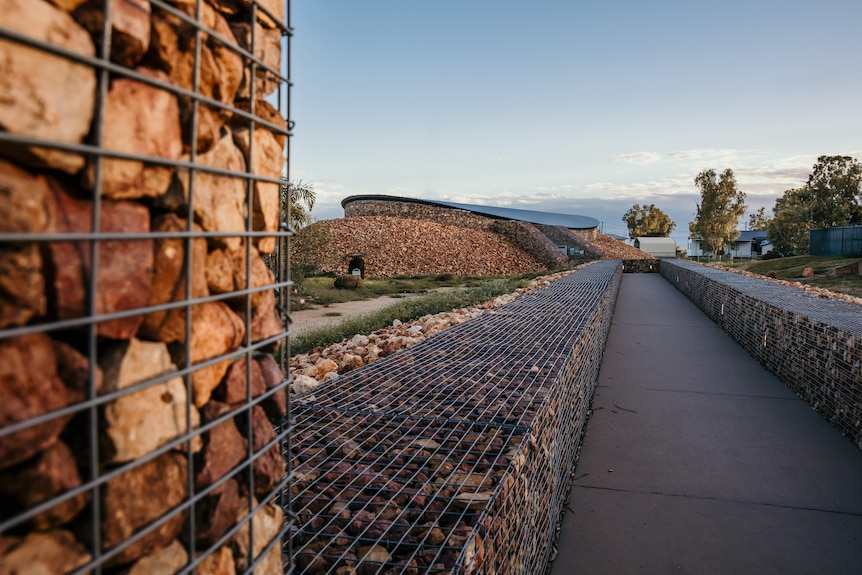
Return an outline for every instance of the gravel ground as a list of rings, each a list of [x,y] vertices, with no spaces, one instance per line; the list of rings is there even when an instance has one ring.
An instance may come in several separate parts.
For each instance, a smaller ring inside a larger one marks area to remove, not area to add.
[[[296,311],[291,311],[291,331],[293,338],[309,331],[337,324],[351,318],[372,313],[387,306],[415,297],[426,294],[404,294],[398,297],[384,296],[368,300],[345,302]],[[340,314],[334,317],[332,313]]]

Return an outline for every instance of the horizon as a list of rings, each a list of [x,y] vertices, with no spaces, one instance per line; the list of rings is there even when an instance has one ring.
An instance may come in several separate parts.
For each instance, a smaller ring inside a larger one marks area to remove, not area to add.
[[[629,236],[621,216],[634,204],[655,204],[677,223],[671,237],[685,248],[699,195],[693,178],[704,169],[732,169],[746,198],[746,213],[737,226],[744,230],[748,215],[763,206],[770,215],[777,196],[804,184],[819,155],[862,156],[862,115],[856,113],[862,78],[848,67],[862,52],[862,37],[854,27],[862,18],[862,4],[844,0],[727,2],[719,6],[670,1],[648,6],[631,1],[596,6],[551,0],[530,3],[475,1],[466,5],[447,0],[428,5],[385,1],[357,4],[341,0],[293,0],[291,119],[297,123],[291,145],[290,176],[313,185],[318,199],[311,214],[314,221],[344,217],[340,201],[350,195],[377,194],[582,215],[599,219],[602,232]]]

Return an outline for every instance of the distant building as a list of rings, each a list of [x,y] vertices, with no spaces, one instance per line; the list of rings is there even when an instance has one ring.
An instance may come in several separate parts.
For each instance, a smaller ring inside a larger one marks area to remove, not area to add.
[[[641,250],[657,258],[675,258],[677,245],[674,239],[669,237],[654,237],[644,236],[633,239],[633,247]]]
[[[751,230],[749,231],[741,231],[739,236],[736,241],[729,245],[725,245],[725,254],[733,256],[735,258],[758,258],[767,253],[773,248],[767,239],[767,233],[763,230]],[[701,238],[691,237],[688,244],[687,257],[711,256],[712,254],[703,251]]]
[[[351,217],[355,215],[393,215],[399,217],[421,213],[420,205],[447,209],[453,212],[461,212],[470,213],[490,219],[527,222],[532,224],[563,227],[571,230],[582,231],[586,230],[593,231],[597,229],[600,223],[597,219],[582,215],[470,204],[375,194],[350,196],[343,199],[341,204],[345,211],[345,217]],[[405,210],[405,206],[415,206]]]

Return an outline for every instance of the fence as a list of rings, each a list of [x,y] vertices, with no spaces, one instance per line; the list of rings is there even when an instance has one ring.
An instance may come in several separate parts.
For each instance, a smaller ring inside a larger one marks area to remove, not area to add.
[[[812,229],[809,233],[809,255],[842,255],[854,257],[862,257],[862,226],[856,225],[854,226],[843,226],[824,229]]]
[[[281,179],[289,146],[289,0],[0,0],[0,61],[4,62],[0,104],[0,489],[0,572],[88,573],[237,572],[280,573],[291,563],[289,493],[286,357],[286,265],[270,272],[262,257],[284,258],[290,233],[282,223]]]

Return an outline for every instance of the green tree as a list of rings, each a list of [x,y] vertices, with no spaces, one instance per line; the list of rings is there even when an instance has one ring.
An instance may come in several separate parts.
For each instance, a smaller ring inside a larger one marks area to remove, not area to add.
[[[809,203],[810,196],[804,187],[785,191],[784,195],[777,199],[773,210],[774,216],[769,222],[767,228],[767,236],[777,254],[782,257],[808,254],[808,233],[811,225]]]
[[[301,180],[294,182],[289,181],[286,175],[282,173],[281,198],[281,204],[282,214],[287,215],[286,219],[292,229],[297,230],[307,225],[312,222],[311,214],[316,198],[316,193],[312,185]]]
[[[824,156],[819,156],[804,186],[786,191],[783,196],[777,199],[773,211],[774,217],[767,228],[768,238],[773,245],[773,249],[781,256],[808,254],[808,237],[810,229],[831,227],[862,222],[862,165],[855,159],[848,156]]]
[[[819,157],[804,188],[809,209],[812,227],[825,228],[862,222],[862,165],[855,159],[848,156],[824,156]]]
[[[636,203],[625,213],[622,219],[627,225],[629,232],[629,237],[632,239],[643,236],[666,237],[675,229],[676,225],[672,219],[660,209],[653,204],[642,206]]]
[[[716,254],[723,253],[725,245],[735,241],[739,235],[737,228],[739,219],[745,212],[745,193],[739,190],[732,169],[727,169],[717,178],[715,171],[710,169],[699,173],[694,180],[701,193],[701,199],[698,203],[694,221],[689,224],[689,229],[693,237],[699,238],[704,251]]]
[[[765,214],[765,207],[762,207],[756,212],[749,214],[748,227],[749,230],[767,230],[767,227],[771,218]]]

